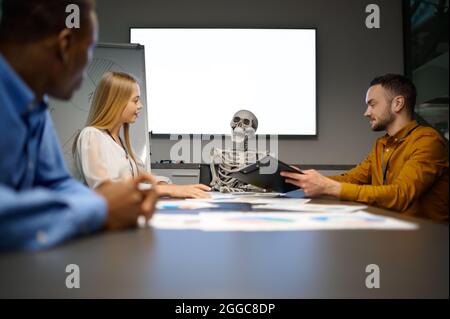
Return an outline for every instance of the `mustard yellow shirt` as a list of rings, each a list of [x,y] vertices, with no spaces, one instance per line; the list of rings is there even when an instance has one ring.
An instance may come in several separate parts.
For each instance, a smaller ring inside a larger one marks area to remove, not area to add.
[[[329,177],[341,183],[340,199],[345,200],[355,201],[393,210],[406,215],[428,218],[435,220],[448,221],[449,186],[448,165],[448,150],[446,142],[438,132],[432,128],[419,125],[416,121],[412,121],[393,136],[386,135],[377,139],[375,144],[367,158],[356,167],[342,175]]]

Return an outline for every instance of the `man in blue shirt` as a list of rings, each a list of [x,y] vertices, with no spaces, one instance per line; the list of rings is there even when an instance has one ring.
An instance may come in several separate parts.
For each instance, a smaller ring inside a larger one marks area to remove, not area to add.
[[[102,229],[116,229],[135,226],[139,214],[151,218],[157,196],[156,191],[140,191],[137,185],[145,179],[155,182],[148,176],[116,183],[106,182],[93,192],[72,178],[67,171],[47,107],[46,94],[62,99],[69,99],[81,83],[87,65],[91,58],[97,35],[97,22],[93,0],[4,0],[2,4],[2,15],[0,23],[0,250],[23,249],[37,249],[50,246],[72,237],[93,232]],[[68,4],[76,4],[80,9],[80,29],[67,29],[65,21],[68,14],[64,11]]]

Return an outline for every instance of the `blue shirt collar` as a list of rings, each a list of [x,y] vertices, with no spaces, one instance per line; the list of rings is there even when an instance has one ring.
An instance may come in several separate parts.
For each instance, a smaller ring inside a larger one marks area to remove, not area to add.
[[[0,86],[5,89],[10,98],[14,100],[14,104],[16,107],[19,114],[25,114],[36,109],[42,109],[46,108],[47,104],[47,98],[45,95],[42,101],[36,101],[34,93],[9,64],[0,53]]]

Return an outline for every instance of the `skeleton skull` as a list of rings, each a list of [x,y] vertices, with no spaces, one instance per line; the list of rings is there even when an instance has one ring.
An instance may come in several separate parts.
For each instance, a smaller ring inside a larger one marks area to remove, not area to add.
[[[247,149],[247,145],[248,139],[255,136],[256,128],[257,130],[258,122],[256,116],[251,112],[247,110],[241,110],[236,112],[233,117],[231,121],[230,125],[232,129],[232,141],[237,144],[238,148],[242,148],[245,152]]]
[[[237,127],[241,127],[244,129],[252,127],[256,132],[258,125],[258,121],[255,115],[251,112],[247,110],[239,110],[239,111],[235,113],[230,124],[230,125],[233,130]]]

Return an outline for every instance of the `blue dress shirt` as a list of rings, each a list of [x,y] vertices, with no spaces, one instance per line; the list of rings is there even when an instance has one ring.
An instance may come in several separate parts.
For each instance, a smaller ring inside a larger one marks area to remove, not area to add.
[[[71,177],[68,173],[48,110],[46,101],[36,101],[33,93],[30,89],[0,54],[0,250],[23,249],[37,249],[51,246],[72,237],[98,230],[103,224],[106,217],[106,203],[104,199]]]

